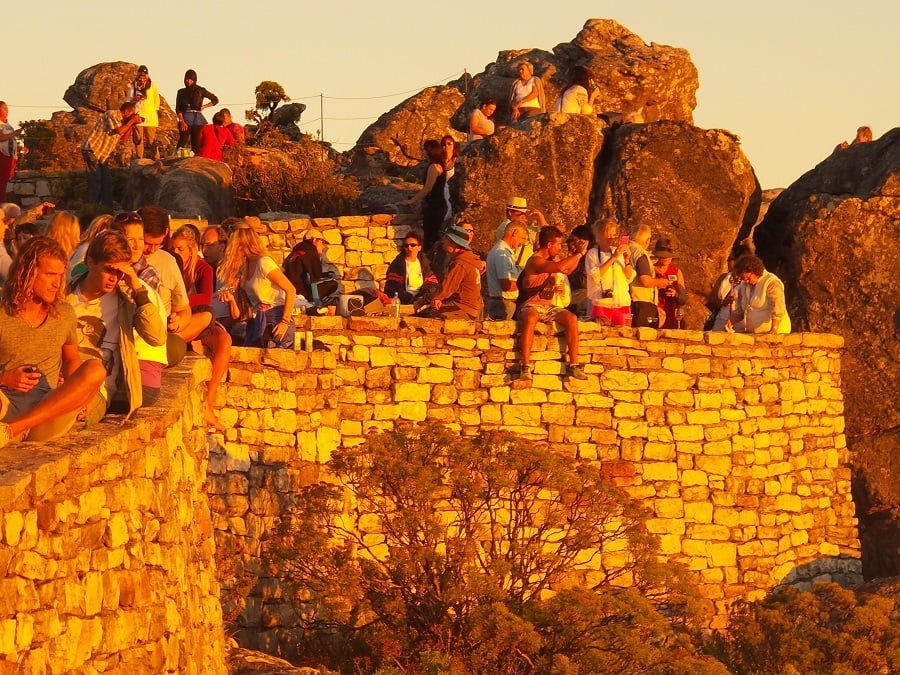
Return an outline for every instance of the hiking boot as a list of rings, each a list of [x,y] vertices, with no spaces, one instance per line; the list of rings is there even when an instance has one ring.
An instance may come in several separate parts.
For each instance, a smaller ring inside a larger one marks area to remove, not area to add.
[[[0,422],[0,448],[4,447],[11,442],[12,438],[9,425],[5,423]]]
[[[567,364],[566,369],[566,377],[578,380],[586,380],[588,377],[580,364]]]

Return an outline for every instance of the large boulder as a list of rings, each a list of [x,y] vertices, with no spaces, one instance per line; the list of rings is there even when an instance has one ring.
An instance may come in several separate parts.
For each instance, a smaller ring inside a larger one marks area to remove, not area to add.
[[[590,19],[571,42],[559,44],[550,51],[534,48],[501,51],[496,60],[475,76],[466,74],[442,87],[431,87],[407,99],[382,116],[361,135],[353,152],[353,170],[358,175],[416,164],[423,159],[421,147],[424,140],[450,133],[461,139],[457,132],[467,132],[469,117],[480,100],[493,97],[499,104],[497,119],[506,121],[509,113],[508,98],[513,80],[517,77],[516,64],[524,58],[532,62],[544,85],[548,108],[552,105],[559,93],[565,86],[572,68],[579,65],[589,66],[594,72],[600,94],[595,106],[595,112],[640,113],[645,121],[665,119],[691,121],[698,84],[697,71],[685,49],[647,43],[626,28],[611,20]]]
[[[508,98],[512,84],[517,76],[516,64],[524,59],[532,62],[544,85],[548,108],[568,83],[569,74],[575,66],[586,66],[592,70],[599,93],[595,103],[595,112],[641,113],[645,121],[669,120],[692,121],[692,112],[696,105],[696,91],[699,85],[698,74],[687,50],[653,43],[649,44],[625,27],[610,19],[589,19],[573,41],[559,44],[550,52],[535,49],[500,52],[496,61],[485,68],[484,72],[474,77],[466,103],[452,118],[452,122],[458,129],[467,129],[468,117],[481,99],[490,98],[498,100],[500,119],[506,119],[509,113]]]
[[[505,216],[505,204],[510,196],[526,197],[530,207],[541,209],[550,223],[562,222],[569,226],[583,224],[587,217],[595,165],[603,143],[603,124],[592,116],[550,114],[525,120],[477,143],[469,144],[460,156],[451,186],[456,209],[476,226],[475,249],[487,251],[493,244],[496,228]]]
[[[363,132],[358,141],[354,155],[354,165],[364,170],[375,166],[384,169],[415,166],[425,159],[422,146],[425,139],[439,139],[448,132],[461,142],[466,136],[450,129],[448,119],[464,101],[463,93],[453,87],[439,86],[428,88],[411,97],[381,116]]]
[[[145,205],[157,205],[169,211],[171,215],[179,217],[201,217],[211,222],[218,222],[234,213],[231,168],[225,163],[199,157],[170,159],[155,163],[146,160],[133,164],[127,174],[127,183],[122,206],[127,209],[136,209]]]
[[[125,100],[125,93],[135,76],[138,65],[120,61],[96,64],[82,71],[77,75],[74,83],[67,88],[63,98],[72,107],[72,111],[60,111],[53,113],[48,123],[57,140],[53,150],[59,157],[59,168],[72,168],[82,166],[80,147],[95,125],[102,112],[113,109],[118,109]],[[161,93],[160,102],[158,141],[162,146],[173,145],[177,135],[177,118]],[[133,153],[133,144],[124,142],[117,147],[112,164],[127,165]]]
[[[685,307],[685,326],[699,329],[708,313],[704,304],[714,281],[724,271],[726,258],[735,241],[755,223],[760,201],[760,189],[752,167],[740,148],[738,139],[728,131],[700,129],[684,122],[665,121],[649,124],[625,124],[615,129],[604,150],[591,209],[592,221],[604,216],[613,216],[628,229],[644,223],[652,228],[654,242],[660,237],[670,237],[677,253],[676,264],[683,270],[688,293],[688,301]]]
[[[892,508],[900,528],[900,312],[898,284],[900,264],[896,243],[900,242],[900,129],[894,129],[875,142],[855,145],[831,155],[788,188],[774,201],[755,233],[755,243],[764,263],[786,282],[791,318],[798,329],[839,334],[846,340],[842,366],[847,435],[857,476],[855,497],[861,516]],[[900,552],[894,547],[892,567],[865,567],[865,575],[900,573]]]

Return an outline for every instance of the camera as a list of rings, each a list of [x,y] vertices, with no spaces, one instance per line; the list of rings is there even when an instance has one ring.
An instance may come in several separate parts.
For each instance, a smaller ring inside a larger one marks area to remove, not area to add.
[[[609,299],[613,298],[613,290],[611,289],[607,289],[602,291],[602,298]]]

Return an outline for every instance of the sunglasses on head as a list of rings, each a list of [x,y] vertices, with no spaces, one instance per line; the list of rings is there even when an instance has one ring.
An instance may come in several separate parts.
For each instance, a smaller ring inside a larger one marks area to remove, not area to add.
[[[114,222],[122,224],[137,223],[142,223],[142,219],[139,213],[135,211],[130,211],[128,212],[124,212],[117,214],[114,218]]]

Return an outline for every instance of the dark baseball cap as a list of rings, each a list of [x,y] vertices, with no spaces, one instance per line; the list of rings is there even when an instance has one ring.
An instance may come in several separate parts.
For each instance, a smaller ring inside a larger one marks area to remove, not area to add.
[[[137,70],[138,73],[148,73],[148,69],[146,65],[140,65]]]

